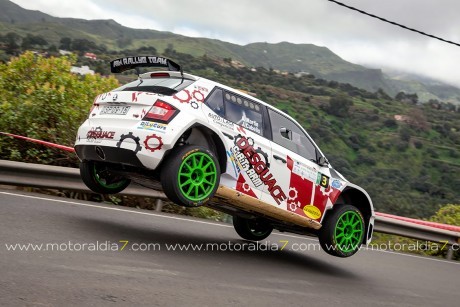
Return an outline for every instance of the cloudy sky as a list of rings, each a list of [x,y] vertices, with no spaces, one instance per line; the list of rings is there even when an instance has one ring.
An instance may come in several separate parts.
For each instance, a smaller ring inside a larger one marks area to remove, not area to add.
[[[17,4],[28,9],[38,10],[57,17],[69,17],[91,19],[113,19],[126,26],[136,28],[146,28],[172,32],[189,36],[214,38],[243,45],[252,42],[267,42],[274,43],[285,41],[296,43],[310,43],[327,47],[347,61],[372,67],[393,69],[420,74],[460,86],[460,47],[452,45],[408,31],[347,9],[326,0],[235,0],[229,1],[207,0],[84,0],[73,1],[51,0],[12,0]],[[460,44],[460,0],[341,0],[346,4],[410,27]]]

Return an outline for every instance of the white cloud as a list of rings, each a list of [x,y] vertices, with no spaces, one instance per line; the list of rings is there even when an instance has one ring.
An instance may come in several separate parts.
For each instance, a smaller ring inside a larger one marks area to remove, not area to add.
[[[195,0],[138,0],[129,2],[122,0],[81,0],[72,2],[59,0],[12,0],[25,8],[39,10],[58,17],[70,17],[92,19],[113,19],[126,26],[137,28],[151,28],[156,30],[169,31],[188,36],[214,38],[241,44],[264,41],[274,43],[282,41],[288,41],[296,43],[311,43],[328,47],[340,56],[349,61],[371,65],[375,67],[384,66],[418,73],[442,79],[460,87],[460,48],[408,31],[347,9],[325,0],[298,1],[294,0],[237,0],[229,1]],[[460,41],[460,20],[457,15],[460,10],[460,1],[454,0],[433,1],[429,0],[387,0],[383,1],[341,0],[347,4],[386,18],[449,40]]]

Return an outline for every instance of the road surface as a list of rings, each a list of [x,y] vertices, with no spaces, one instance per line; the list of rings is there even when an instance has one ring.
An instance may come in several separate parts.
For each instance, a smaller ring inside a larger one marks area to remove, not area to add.
[[[132,305],[157,306],[336,306],[458,306],[460,302],[460,263],[443,260],[378,251],[363,250],[351,258],[341,259],[330,256],[320,250],[316,239],[274,232],[262,245],[255,245],[240,239],[229,224],[95,203],[10,190],[0,190],[0,306],[71,306],[84,305],[101,306]]]

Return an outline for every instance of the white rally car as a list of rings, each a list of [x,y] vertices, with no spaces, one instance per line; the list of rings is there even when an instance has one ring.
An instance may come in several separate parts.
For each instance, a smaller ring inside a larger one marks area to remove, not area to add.
[[[162,190],[171,201],[182,206],[207,206],[232,215],[235,230],[242,238],[250,240],[264,240],[274,229],[302,234],[317,235],[322,248],[331,255],[345,257],[353,255],[362,245],[370,242],[373,233],[374,213],[371,199],[363,189],[349,182],[331,166],[320,150],[304,129],[288,115],[262,101],[231,88],[206,79],[183,73],[181,67],[169,59],[152,56],[123,57],[110,63],[113,74],[136,68],[139,78],[112,91],[96,96],[88,118],[79,128],[75,148],[81,162],[80,168],[83,181],[94,192],[108,194],[120,192],[133,181],[145,186]],[[139,67],[159,67],[168,69],[140,74]]]

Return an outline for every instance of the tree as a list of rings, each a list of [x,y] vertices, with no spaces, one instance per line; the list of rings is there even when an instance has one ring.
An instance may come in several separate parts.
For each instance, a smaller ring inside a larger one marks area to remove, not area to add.
[[[400,92],[395,96],[395,100],[399,101],[403,101],[406,97],[406,94],[404,92]]]
[[[4,36],[5,52],[9,54],[15,55],[19,53],[20,49],[21,36],[14,32],[9,32]]]
[[[417,104],[418,102],[418,96],[416,93],[412,94],[407,94],[404,92],[400,92],[395,96],[395,100],[402,102]]]
[[[376,92],[377,97],[381,99],[390,100],[391,100],[391,97],[381,88],[379,88]]]
[[[157,54],[157,51],[155,47],[151,46],[143,46],[139,48],[138,47],[137,51],[139,54],[142,53],[150,54],[154,55]]]
[[[33,48],[39,48],[48,45],[48,42],[41,36],[35,36],[31,34],[27,34],[27,35],[22,41],[22,48],[23,50],[27,50]]]
[[[62,39],[61,37],[59,48],[65,50],[71,50],[72,43],[72,39],[68,37],[63,37]]]
[[[174,56],[176,54],[176,50],[174,49],[174,45],[172,43],[168,43],[167,48],[164,50],[164,54],[167,56]]]
[[[72,41],[71,50],[79,51],[83,53],[84,52],[90,51],[94,51],[99,49],[95,42],[85,39],[75,39]]]

